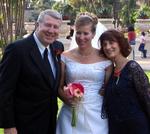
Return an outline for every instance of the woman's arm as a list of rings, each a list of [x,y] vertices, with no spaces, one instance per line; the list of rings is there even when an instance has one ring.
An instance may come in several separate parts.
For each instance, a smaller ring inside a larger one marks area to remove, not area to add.
[[[106,85],[111,75],[113,68],[113,64],[112,64],[105,69],[105,74],[104,85]]]
[[[138,63],[134,62],[133,61],[130,65],[130,72],[132,75],[133,81],[138,97],[139,100],[144,112],[148,115],[148,116],[150,120],[150,84],[148,78],[144,72],[143,70]]]

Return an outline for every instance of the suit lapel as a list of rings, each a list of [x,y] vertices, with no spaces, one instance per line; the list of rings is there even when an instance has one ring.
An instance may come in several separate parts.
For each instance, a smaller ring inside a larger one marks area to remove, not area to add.
[[[29,43],[31,44],[32,48],[30,52],[31,57],[33,61],[34,63],[35,61],[35,63],[38,67],[42,74],[47,83],[50,84],[51,87],[53,87],[53,83],[54,83],[52,79],[45,69],[44,65],[43,64],[43,60],[39,50],[35,41],[33,35],[30,37],[28,38],[31,38]]]
[[[52,56],[54,63],[55,69],[56,73],[55,71],[56,74],[55,79],[55,83],[54,88],[56,92],[57,89],[59,84],[60,78],[60,55],[57,56],[54,51],[53,44],[52,45],[51,43],[50,48],[52,55]]]

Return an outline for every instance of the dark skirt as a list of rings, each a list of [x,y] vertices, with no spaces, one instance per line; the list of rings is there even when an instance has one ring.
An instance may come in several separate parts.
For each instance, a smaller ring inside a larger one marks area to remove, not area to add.
[[[145,117],[139,117],[135,118],[129,119],[122,121],[118,121],[111,119],[109,119],[109,134],[150,134],[150,121],[147,121],[149,120]]]

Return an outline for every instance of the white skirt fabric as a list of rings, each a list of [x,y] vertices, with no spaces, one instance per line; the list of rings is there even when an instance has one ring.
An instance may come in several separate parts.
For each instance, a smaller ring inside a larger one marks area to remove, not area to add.
[[[76,127],[72,127],[71,124],[72,114],[71,110],[72,111],[71,107],[68,106],[64,104],[60,112],[57,123],[57,127],[56,134],[108,134],[108,124],[107,119],[103,119],[102,120],[101,115],[102,97],[100,95],[94,96],[96,95],[92,95],[92,96],[84,98],[82,99],[86,99],[80,102],[79,106],[76,107],[76,111],[77,117],[76,122],[77,120]]]
[[[83,85],[84,89],[84,95],[82,99],[76,108],[77,118],[77,123],[76,127],[72,127],[71,125],[72,113],[72,108],[64,104],[61,109],[58,117],[56,134],[108,134],[108,123],[106,119],[102,119],[101,116],[101,110],[103,101],[103,97],[99,95],[99,92],[104,82],[105,70],[110,64],[111,66],[111,62],[107,60],[105,61],[101,61],[96,63],[86,64],[82,64],[66,57],[62,56],[62,60],[66,65],[66,83],[68,84],[74,82],[80,83]]]

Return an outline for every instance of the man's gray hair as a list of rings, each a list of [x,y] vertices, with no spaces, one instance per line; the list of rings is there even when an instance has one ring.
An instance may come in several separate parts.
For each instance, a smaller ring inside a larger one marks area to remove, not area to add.
[[[55,10],[48,9],[43,11],[39,14],[37,21],[38,22],[42,22],[44,18],[45,15],[47,15],[59,20],[62,20],[62,16],[59,12]]]

